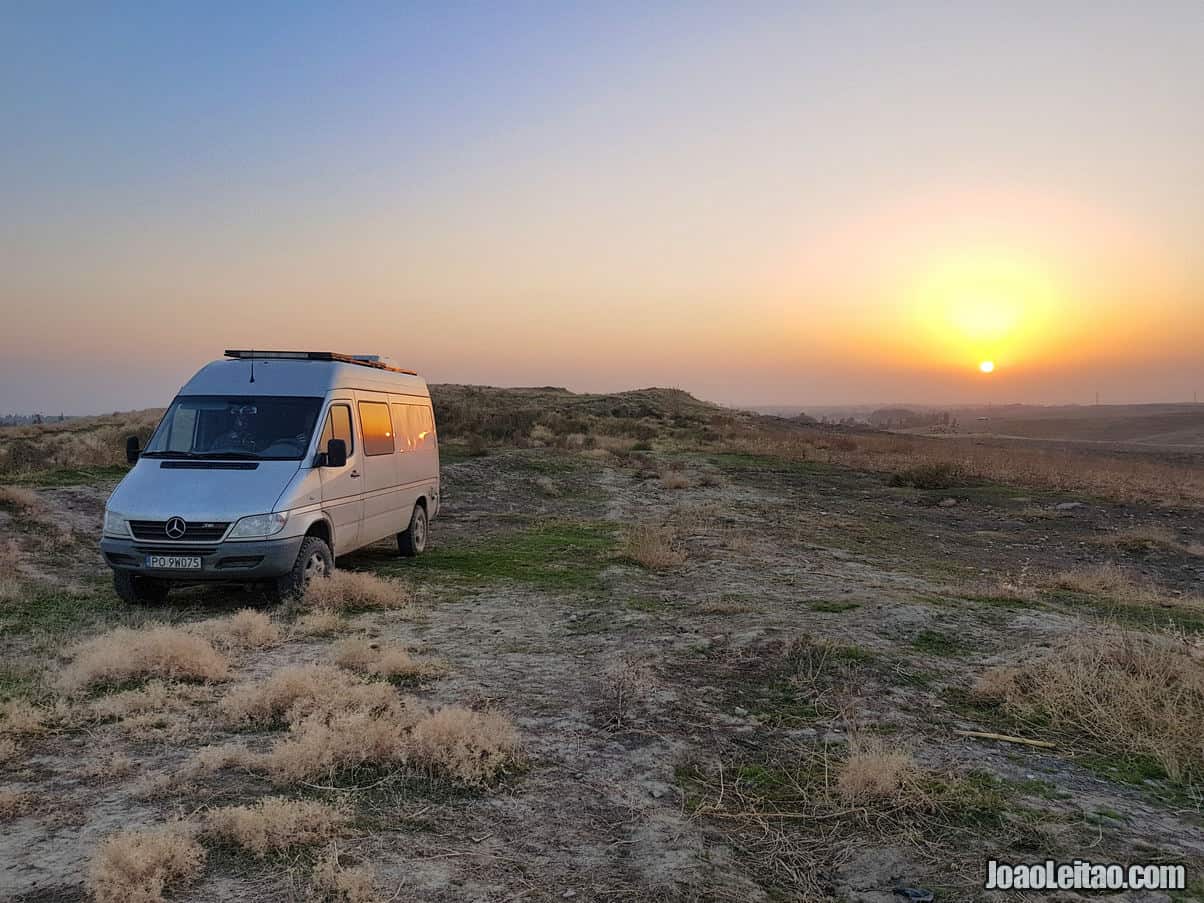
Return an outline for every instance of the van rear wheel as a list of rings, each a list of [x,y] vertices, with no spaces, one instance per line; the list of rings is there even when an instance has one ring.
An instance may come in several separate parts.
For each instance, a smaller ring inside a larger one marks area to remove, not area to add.
[[[119,598],[124,602],[131,605],[155,605],[163,603],[168,595],[169,585],[166,581],[134,574],[127,571],[114,571],[114,589]]]
[[[316,536],[306,536],[301,545],[297,558],[291,571],[275,580],[271,588],[273,596],[278,600],[302,597],[311,580],[329,577],[334,569],[334,561],[330,548],[324,540]]]
[[[401,555],[407,557],[415,557],[424,552],[426,548],[429,526],[427,513],[425,507],[416,503],[407,529],[397,535],[398,548]]]

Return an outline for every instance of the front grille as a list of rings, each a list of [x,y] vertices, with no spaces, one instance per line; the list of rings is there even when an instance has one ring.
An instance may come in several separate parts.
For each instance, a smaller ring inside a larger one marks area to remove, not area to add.
[[[227,530],[229,523],[207,522],[186,523],[184,535],[177,537],[169,537],[165,531],[167,521],[129,521],[133,536],[137,539],[160,542],[214,542],[220,540]]]

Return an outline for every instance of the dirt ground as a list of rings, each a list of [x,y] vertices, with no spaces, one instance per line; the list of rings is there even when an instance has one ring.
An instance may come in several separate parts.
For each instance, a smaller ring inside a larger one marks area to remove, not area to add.
[[[401,771],[296,791],[353,805],[358,818],[341,851],[375,869],[381,899],[437,901],[586,900],[834,900],[887,903],[898,886],[933,890],[938,900],[1076,900],[1087,895],[981,891],[985,859],[1183,862],[1198,894],[1120,893],[1107,899],[1147,902],[1197,899],[1204,872],[1204,820],[1193,792],[1058,741],[1051,749],[963,736],[956,731],[1002,729],[966,699],[975,679],[991,666],[1022,661],[1061,640],[1134,615],[1062,593],[994,594],[976,585],[1037,585],[1042,575],[1114,561],[1174,592],[1193,593],[1204,576],[1204,558],[1186,550],[1204,538],[1197,513],[986,486],[928,491],[891,486],[886,476],[730,454],[650,454],[633,460],[547,449],[512,450],[444,460],[444,510],[432,526],[432,549],[414,562],[384,543],[340,560],[339,567],[402,577],[418,597],[411,609],[354,615],[349,631],[442,659],[448,672],[411,690],[423,700],[505,711],[521,730],[527,761],[490,788],[469,790]],[[47,732],[0,768],[5,789],[28,797],[26,809],[0,823],[0,898],[35,901],[83,899],[86,866],[99,839],[118,828],[141,827],[275,792],[262,777],[238,771],[171,780],[204,745],[263,741],[228,730],[213,714],[218,685],[195,695],[185,716],[135,737],[113,722]],[[3,649],[11,692],[35,692],[61,665],[65,638],[120,623],[195,621],[257,603],[241,589],[183,591],[161,609],[129,612],[117,605],[94,547],[107,486],[40,488],[41,520],[7,510],[0,527],[21,549],[27,579],[54,577],[71,599],[62,629],[29,615],[5,622]],[[931,780],[924,805],[824,809],[807,797],[854,744],[871,736],[908,749]],[[308,894],[304,855],[265,860],[212,850],[202,880],[171,895],[179,900],[300,900]],[[661,572],[640,566],[623,553],[623,531],[635,523],[670,524],[686,561]],[[236,679],[263,676],[284,665],[327,660],[331,638],[298,638],[238,655]],[[1118,548],[1108,537],[1140,526],[1180,536],[1183,547]],[[1169,609],[1141,615],[1137,628],[1175,627],[1197,647],[1200,624]],[[43,542],[49,522],[70,534],[56,544]],[[671,489],[663,473],[679,473],[690,485]],[[805,658],[809,681],[796,680]]]

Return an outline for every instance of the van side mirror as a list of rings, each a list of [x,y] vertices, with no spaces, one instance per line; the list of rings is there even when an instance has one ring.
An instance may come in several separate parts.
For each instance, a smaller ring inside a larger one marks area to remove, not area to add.
[[[126,441],[126,458],[128,463],[132,465],[137,462],[140,456],[140,448],[139,441],[137,436],[129,436]]]
[[[328,441],[327,449],[319,466],[336,467],[344,467],[347,461],[347,446],[345,440],[337,438],[333,438]]]

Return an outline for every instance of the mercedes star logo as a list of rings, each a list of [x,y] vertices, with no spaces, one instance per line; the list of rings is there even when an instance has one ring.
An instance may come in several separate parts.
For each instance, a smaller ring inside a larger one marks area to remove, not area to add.
[[[179,540],[186,534],[186,522],[181,518],[177,516],[169,519],[166,523],[164,529],[165,533],[169,538]]]

